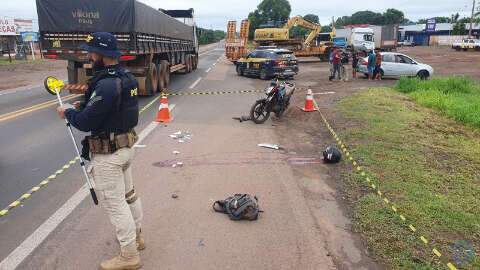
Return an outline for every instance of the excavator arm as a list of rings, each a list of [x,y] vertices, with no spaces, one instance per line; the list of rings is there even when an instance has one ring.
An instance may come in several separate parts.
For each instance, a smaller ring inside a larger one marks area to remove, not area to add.
[[[309,47],[311,43],[320,32],[322,27],[318,24],[307,21],[300,16],[295,16],[288,20],[288,22],[282,27],[285,29],[290,29],[294,26],[296,25],[312,30],[306,39],[305,38],[304,45],[305,47]]]

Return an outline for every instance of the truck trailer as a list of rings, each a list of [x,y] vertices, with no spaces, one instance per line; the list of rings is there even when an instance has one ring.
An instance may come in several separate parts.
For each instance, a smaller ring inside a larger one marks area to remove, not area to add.
[[[134,0],[36,0],[40,34],[40,42],[42,53],[46,59],[60,59],[67,60],[68,81],[72,84],[84,84],[92,75],[92,66],[88,61],[87,52],[80,49],[80,45],[86,42],[87,37],[94,32],[111,32],[118,39],[118,47],[121,53],[120,64],[126,67],[139,81],[139,95],[152,95],[167,88],[171,73],[176,72],[188,73],[197,68],[198,62],[198,46],[196,26],[193,22],[194,13],[193,9],[181,11],[177,10],[171,12],[163,10],[158,10]]]
[[[375,48],[384,51],[388,51],[395,50],[397,46],[398,25],[382,25],[384,26],[371,25],[370,28],[372,28],[374,32],[374,34]]]

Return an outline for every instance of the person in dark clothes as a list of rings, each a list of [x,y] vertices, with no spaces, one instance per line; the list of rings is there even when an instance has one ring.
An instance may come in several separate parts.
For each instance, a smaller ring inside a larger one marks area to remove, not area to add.
[[[358,65],[358,61],[359,61],[358,55],[356,51],[353,51],[352,54],[352,78],[356,79],[356,70]]]
[[[380,50],[376,50],[376,52],[375,59],[376,57],[375,66],[374,75],[373,79],[380,80],[381,80],[382,75],[381,72],[382,56]]]

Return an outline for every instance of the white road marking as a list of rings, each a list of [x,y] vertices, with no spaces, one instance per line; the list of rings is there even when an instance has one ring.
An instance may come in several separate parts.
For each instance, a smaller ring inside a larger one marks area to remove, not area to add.
[[[0,270],[11,270],[15,269],[51,234],[76,208],[84,199],[88,197],[90,193],[86,184],[85,184],[51,216],[31,234],[14,250],[0,262]],[[136,146],[143,141],[160,123],[156,122],[151,122],[139,135],[139,139],[136,143]],[[173,111],[175,104],[171,104],[169,107],[170,111]]]
[[[207,54],[216,50],[217,49],[214,49],[207,51],[199,54],[199,56],[201,56]]]
[[[145,148],[148,146],[146,145],[135,144],[134,147],[135,148]]]
[[[202,77],[198,78],[189,88],[189,89],[193,89],[202,79]]]
[[[211,69],[212,68],[209,68],[204,72],[208,73]]]
[[[86,184],[78,190],[68,201],[51,216],[28,237],[0,263],[0,270],[12,270],[18,267],[22,263],[24,259],[28,257],[47,237],[66,217],[70,215],[73,211],[89,194],[87,184]]]
[[[325,92],[313,93],[313,95],[325,95],[334,94],[337,92],[328,91],[330,92]]]

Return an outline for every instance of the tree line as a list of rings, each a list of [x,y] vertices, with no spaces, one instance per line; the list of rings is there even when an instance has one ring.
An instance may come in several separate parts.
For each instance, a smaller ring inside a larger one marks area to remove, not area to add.
[[[213,30],[201,28],[197,28],[197,33],[198,41],[200,45],[208,44],[217,42],[225,38],[226,34],[226,32],[221,30]]]
[[[349,16],[343,16],[336,19],[335,22],[322,26],[322,32],[331,32],[333,24],[337,28],[342,28],[347,25],[358,24],[386,25],[389,24],[425,24],[427,18],[414,22],[405,17],[405,15],[401,10],[390,8],[383,13],[366,10],[356,12]],[[259,28],[268,27],[281,27],[287,22],[291,15],[291,6],[288,0],[262,0],[255,10],[249,13],[248,18],[250,21],[250,26],[249,37],[252,39],[254,35],[254,31]],[[470,22],[470,18],[460,18],[460,14],[456,13],[449,17],[435,17],[437,23],[454,23],[452,34],[465,34],[468,32],[465,28],[465,24]],[[293,37],[303,37],[310,31],[296,26],[291,29],[290,34]],[[306,14],[303,18],[308,21],[315,23],[319,23],[319,17],[314,14]],[[475,22],[480,23],[480,11],[475,16]]]

